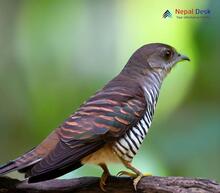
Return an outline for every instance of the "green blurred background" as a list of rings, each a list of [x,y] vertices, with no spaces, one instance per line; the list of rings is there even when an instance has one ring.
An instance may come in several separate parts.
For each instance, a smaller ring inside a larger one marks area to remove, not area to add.
[[[219,0],[176,0],[152,1],[148,0],[140,1],[119,1],[95,0],[91,1],[57,0],[0,0],[0,164],[13,159],[37,144],[54,128],[59,124],[85,100],[120,71],[134,51],[144,44],[152,42],[163,42],[173,46],[191,58],[191,63],[184,62],[178,65],[166,79],[162,89],[153,123],[148,137],[134,161],[134,165],[143,171],[162,176],[167,175],[196,176],[220,180],[220,66],[219,62],[220,38],[220,23]],[[209,19],[177,19],[174,14],[172,18],[163,19],[162,15],[168,8],[172,13],[175,8],[189,9],[194,8],[208,8],[212,11]],[[97,166],[86,166],[64,177],[90,175],[100,175],[101,171]],[[112,165],[111,170],[114,175],[123,167],[119,165]],[[19,177],[15,172],[12,176]]]

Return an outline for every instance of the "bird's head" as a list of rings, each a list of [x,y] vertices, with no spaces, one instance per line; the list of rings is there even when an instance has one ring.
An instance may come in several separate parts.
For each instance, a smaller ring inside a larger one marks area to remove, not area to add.
[[[176,49],[168,45],[159,43],[151,43],[153,44],[148,44],[143,46],[136,51],[131,57],[127,65],[130,66],[134,65],[140,69],[145,70],[156,70],[161,71],[165,73],[169,72],[172,68],[173,67],[179,62],[186,60],[191,61],[188,57],[177,52]]]

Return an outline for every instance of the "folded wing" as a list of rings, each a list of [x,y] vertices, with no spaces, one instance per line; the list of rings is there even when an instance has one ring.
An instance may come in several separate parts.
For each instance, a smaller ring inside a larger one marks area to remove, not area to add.
[[[30,182],[35,182],[53,178],[60,176],[80,166],[81,164],[80,160],[86,156],[96,151],[104,146],[108,142],[117,140],[120,137],[130,128],[136,124],[143,114],[145,106],[145,101],[141,101],[140,98],[135,97],[127,91],[118,89],[110,90],[108,89],[103,91],[99,92],[78,109],[79,110],[71,116],[60,126],[59,141],[55,148],[43,159],[32,168],[30,172]]]

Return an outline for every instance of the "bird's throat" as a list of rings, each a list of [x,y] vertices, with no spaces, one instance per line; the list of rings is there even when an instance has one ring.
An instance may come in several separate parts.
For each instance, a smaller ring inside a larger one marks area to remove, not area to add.
[[[150,71],[146,73],[146,75],[142,77],[141,82],[141,86],[143,90],[146,102],[149,103],[153,104],[155,107],[158,98],[161,86],[164,78],[165,78],[166,74],[161,71],[157,70],[159,71]]]

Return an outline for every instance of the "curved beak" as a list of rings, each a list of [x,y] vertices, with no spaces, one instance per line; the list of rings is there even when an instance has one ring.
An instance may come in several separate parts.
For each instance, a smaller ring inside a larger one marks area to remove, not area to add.
[[[187,60],[188,61],[190,61],[190,58],[184,55],[177,53],[175,58],[171,64],[171,67],[175,66],[177,63]]]
[[[184,55],[180,54],[178,56],[178,61],[184,61],[185,60],[190,61],[190,58]]]

